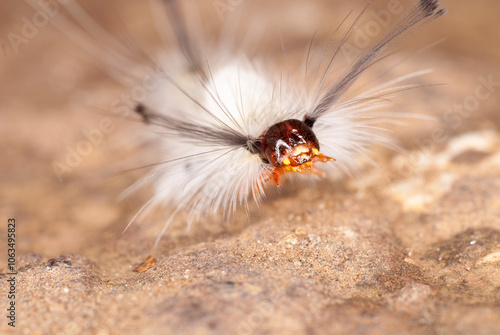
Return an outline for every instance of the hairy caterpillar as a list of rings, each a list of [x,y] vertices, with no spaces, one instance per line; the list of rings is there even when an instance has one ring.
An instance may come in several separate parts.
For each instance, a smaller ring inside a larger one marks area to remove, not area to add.
[[[391,147],[391,139],[383,130],[383,124],[388,118],[387,113],[378,112],[386,103],[386,97],[409,86],[396,86],[420,73],[411,74],[369,89],[348,100],[342,98],[358,78],[388,49],[428,22],[445,13],[436,0],[414,0],[399,19],[362,51],[346,69],[333,79],[331,73],[340,51],[347,42],[370,4],[364,8],[340,37],[340,42],[328,51],[315,67],[311,60],[311,44],[305,46],[304,74],[312,84],[301,87],[284,79],[282,73],[265,67],[261,62],[229,49],[213,48],[211,52],[201,51],[189,34],[178,3],[173,0],[151,0],[154,16],[158,18],[165,9],[181,51],[155,57],[138,47],[125,44],[110,36],[72,0],[64,5],[72,17],[83,29],[64,17],[57,17],[51,22],[72,38],[78,35],[105,39],[110,48],[98,49],[79,37],[87,50],[102,59],[117,79],[130,88],[144,77],[133,65],[135,54],[145,55],[149,62],[142,70],[152,72],[160,84],[149,92],[147,100],[136,102],[135,112],[148,127],[154,127],[159,134],[158,145],[166,148],[166,157],[162,157],[147,176],[128,189],[125,194],[149,183],[155,188],[155,195],[141,208],[130,222],[141,219],[154,207],[160,205],[173,208],[156,242],[155,246],[174,217],[180,212],[188,212],[190,222],[210,213],[232,214],[239,205],[246,205],[250,196],[258,203],[263,200],[265,184],[272,183],[279,185],[282,176],[304,174],[331,176],[337,171],[349,171],[358,163],[357,158],[366,154],[373,143]],[[27,0],[32,6],[37,7],[37,1]],[[398,118],[397,113],[389,118]]]

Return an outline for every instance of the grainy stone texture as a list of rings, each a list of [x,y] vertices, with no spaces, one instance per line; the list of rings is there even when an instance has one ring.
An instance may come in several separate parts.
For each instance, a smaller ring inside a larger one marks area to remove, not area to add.
[[[376,148],[373,156],[378,165],[359,172],[356,178],[310,185],[287,185],[279,192],[272,192],[260,211],[252,207],[249,219],[243,211],[228,223],[211,217],[187,230],[183,217],[177,218],[157,249],[150,250],[168,212],[159,210],[121,235],[121,231],[148,196],[145,192],[116,203],[115,197],[142,174],[138,172],[109,177],[112,172],[151,161],[126,122],[113,121],[115,128],[59,182],[50,164],[65,160],[69,150],[85,140],[84,130],[95,129],[121,91],[102,71],[97,60],[83,55],[84,51],[47,25],[15,51],[7,34],[21,31],[24,17],[31,19],[34,11],[20,1],[7,0],[0,3],[3,56],[0,71],[1,187],[0,266],[6,273],[6,221],[9,216],[17,219],[17,333],[22,334],[477,334],[500,334],[500,86],[485,87],[483,81],[500,82],[498,2],[447,1],[448,14],[411,37],[394,57],[401,60],[443,36],[448,39],[391,70],[390,77],[431,67],[433,74],[415,79],[416,84],[446,83],[406,93],[398,100],[394,109],[436,116],[437,122],[412,121],[408,127],[393,128],[406,152],[398,155]],[[270,31],[283,31],[290,60],[299,59],[316,27],[318,41],[326,41],[348,8],[347,2],[252,1],[253,13],[270,13]],[[124,26],[156,44],[146,5],[135,1],[88,2],[85,7],[114,34],[127,34],[117,29]],[[5,275],[0,275],[0,333],[13,333],[4,316],[7,303]],[[264,35],[260,48],[271,58],[281,54],[278,33]],[[211,7],[215,2],[205,2],[205,25],[216,28],[221,22]],[[158,260],[155,266],[140,274],[132,270],[151,253]],[[481,84],[482,97],[472,111],[451,109],[469,103]],[[384,0],[375,3],[375,12],[386,7]],[[245,22],[253,15],[242,15]]]

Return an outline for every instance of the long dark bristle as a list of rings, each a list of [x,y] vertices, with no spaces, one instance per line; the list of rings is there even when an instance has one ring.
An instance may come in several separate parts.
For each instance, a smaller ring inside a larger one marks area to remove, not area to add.
[[[136,113],[140,115],[143,120],[144,123],[146,124],[150,124],[151,121],[149,116],[146,112],[145,106],[142,104],[137,104],[134,110]]]
[[[440,10],[436,12],[436,11],[440,5],[439,1],[437,0],[420,0],[420,5],[423,10],[423,11],[427,12],[427,16],[435,15],[435,17],[438,17],[446,13],[446,9],[440,9]]]
[[[394,24],[390,30],[381,36],[379,40],[375,42],[360,55],[340,78],[329,85],[324,91],[316,106],[306,114],[306,119],[316,120],[330,110],[366,69],[370,67],[377,59],[381,53],[389,47],[393,46],[419,29],[425,24],[442,15],[447,11],[443,9],[438,10],[440,3],[436,0],[422,0],[413,3],[412,7]],[[360,15],[358,17],[342,40],[339,47],[343,46],[360,20]],[[366,6],[360,14],[361,16],[366,10]]]

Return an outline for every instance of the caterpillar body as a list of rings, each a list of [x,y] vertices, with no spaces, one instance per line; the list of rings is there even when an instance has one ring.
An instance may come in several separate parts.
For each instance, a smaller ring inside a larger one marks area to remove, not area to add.
[[[143,219],[150,209],[160,205],[173,209],[156,241],[156,245],[175,216],[180,212],[188,212],[190,222],[210,213],[232,214],[240,205],[246,206],[250,196],[258,203],[262,201],[266,184],[280,184],[283,176],[302,175],[332,176],[339,171],[349,172],[358,162],[359,157],[367,154],[372,143],[392,147],[390,136],[383,129],[383,123],[388,121],[387,113],[377,112],[388,103],[386,97],[403,88],[402,82],[420,74],[411,74],[372,88],[348,100],[344,100],[344,95],[359,77],[390,48],[426,23],[444,14],[437,0],[418,0],[413,2],[397,21],[361,52],[345,70],[332,79],[333,64],[369,5],[355,18],[353,23],[315,69],[311,70],[311,45],[304,47],[307,55],[304,65],[306,76],[315,84],[303,87],[288,82],[281,72],[267,68],[260,62],[240,53],[224,53],[220,47],[214,56],[201,52],[190,37],[178,3],[174,0],[152,1],[155,12],[161,5],[165,8],[181,52],[155,57],[149,56],[149,71],[153,71],[159,84],[149,93],[146,100],[137,102],[135,112],[148,127],[154,127],[159,134],[158,143],[166,152],[148,175],[128,189],[127,194],[149,183],[155,190],[155,194],[138,212],[130,222]],[[123,83],[132,86],[142,75],[129,70],[130,57],[105,50],[98,50],[88,47],[124,78]],[[94,35],[102,34],[102,29],[89,19],[75,2],[71,1],[66,6],[69,13],[87,29],[78,33]],[[63,32],[71,35],[77,30],[65,20],[59,19],[52,22]],[[127,48],[113,39],[120,50]],[[37,6],[35,0],[27,0],[33,6]]]

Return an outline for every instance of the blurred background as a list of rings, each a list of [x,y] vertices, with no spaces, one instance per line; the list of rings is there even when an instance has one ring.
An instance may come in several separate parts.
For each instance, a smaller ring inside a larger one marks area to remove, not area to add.
[[[99,59],[88,54],[83,46],[65,36],[23,1],[5,0],[0,2],[0,35],[2,48],[0,62],[0,148],[2,155],[0,162],[0,209],[3,220],[14,215],[20,223],[18,247],[19,254],[41,253],[50,257],[69,252],[98,253],[107,245],[113,245],[112,250],[147,248],[159,230],[134,227],[122,236],[122,230],[147,197],[140,195],[118,202],[117,196],[142,174],[138,172],[117,176],[109,176],[115,171],[144,164],[143,156],[126,123],[118,123],[90,148],[80,143],[86,142],[88,132],[99,127],[99,122],[124,90],[106,72]],[[433,69],[432,74],[416,79],[417,84],[428,85],[439,84],[405,94],[397,108],[436,116],[446,134],[450,135],[485,129],[499,130],[500,48],[499,1],[441,1],[448,13],[398,45],[396,59],[405,61],[396,69],[388,69],[390,77],[424,69]],[[254,54],[272,59],[282,59],[281,35],[291,63],[300,62],[314,33],[318,52],[346,14],[353,9],[357,14],[367,1],[289,1],[220,1],[182,1],[190,26],[203,30],[206,36],[215,36],[230,20],[239,20],[242,28],[256,26],[263,33]],[[136,38],[152,50],[163,47],[151,18],[148,1],[86,1],[81,3],[87,13],[118,39]],[[411,128],[395,129],[405,148],[418,148],[418,139],[428,137],[431,130],[426,123],[416,122]],[[371,6],[359,27],[364,28],[367,22],[379,22],[383,26],[386,12],[393,1],[380,0]],[[481,89],[482,96],[472,112],[459,119],[452,106],[475,102],[469,98],[477,95],[477,87],[487,82],[497,83]],[[60,173],[54,172],[72,158],[74,166]],[[79,148],[86,154],[76,159],[72,153]],[[187,234],[182,226],[177,234]],[[6,225],[2,224],[0,230],[3,236]],[[66,14],[61,8],[55,15]],[[392,67],[386,61],[383,66]]]

